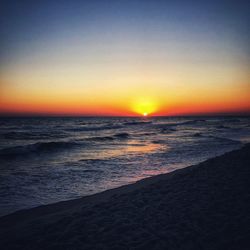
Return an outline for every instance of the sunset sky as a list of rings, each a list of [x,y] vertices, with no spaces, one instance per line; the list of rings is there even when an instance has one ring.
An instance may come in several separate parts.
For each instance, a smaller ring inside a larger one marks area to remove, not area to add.
[[[84,1],[47,1],[16,1],[1,1],[0,10],[0,114],[91,115],[134,115],[146,113],[153,115],[176,115],[222,113],[250,113],[250,64],[249,1],[166,1],[148,0]]]

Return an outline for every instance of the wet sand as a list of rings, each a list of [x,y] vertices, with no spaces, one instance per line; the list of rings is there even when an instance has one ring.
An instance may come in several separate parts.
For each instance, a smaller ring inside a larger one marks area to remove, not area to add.
[[[250,143],[242,148],[206,161],[200,164],[176,171],[142,180],[136,183],[82,198],[20,211],[0,218],[0,243],[1,249],[90,249],[191,249],[221,249],[241,249],[239,250],[250,249]]]

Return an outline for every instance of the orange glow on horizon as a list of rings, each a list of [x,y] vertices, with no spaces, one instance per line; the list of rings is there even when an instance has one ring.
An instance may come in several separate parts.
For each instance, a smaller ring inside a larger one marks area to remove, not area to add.
[[[243,113],[250,114],[250,104],[248,101],[244,100],[240,102],[232,102],[196,103],[190,103],[169,104],[158,107],[158,109],[153,109],[154,105],[139,105],[132,108],[125,104],[119,103],[114,104],[102,103],[80,105],[75,103],[59,103],[27,102],[4,102],[0,99],[0,113],[5,114],[14,114],[27,115],[31,114],[38,115],[70,115],[103,116],[136,116],[140,115],[145,117],[150,116],[167,116],[190,115],[199,115],[226,113]]]
[[[220,92],[215,93],[198,90],[192,93],[186,91],[184,96],[183,94],[178,96],[178,92],[169,91],[169,93],[165,93],[161,96],[158,91],[150,95],[150,91],[146,94],[140,97],[136,96],[139,90],[132,91],[125,93],[117,93],[113,92],[108,93],[98,92],[84,96],[80,91],[76,92],[63,92],[59,89],[57,93],[53,92],[29,92],[7,84],[0,84],[0,114],[5,115],[38,115],[95,116],[168,116],[193,115],[198,115],[231,113],[250,114],[250,92],[247,84],[242,85],[241,89],[231,90],[224,91],[222,99]]]

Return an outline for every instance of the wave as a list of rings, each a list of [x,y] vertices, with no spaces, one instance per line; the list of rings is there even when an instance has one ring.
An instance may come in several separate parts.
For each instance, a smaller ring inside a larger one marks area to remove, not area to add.
[[[163,140],[152,140],[152,143],[155,144],[165,144],[165,141]]]
[[[122,124],[124,125],[139,125],[148,124],[152,124],[152,121],[136,121],[132,122],[126,122]]]
[[[85,159],[81,159],[77,162],[100,162],[105,160],[106,159],[94,158],[87,158]]]
[[[200,133],[195,133],[194,132],[193,137],[202,137],[202,134]]]
[[[170,132],[175,132],[176,130],[176,129],[169,127],[167,128],[162,128],[160,132],[160,133],[165,134],[172,133]]]
[[[235,123],[241,122],[241,120],[240,119],[232,118],[227,118],[229,119],[224,119],[224,122]]]
[[[227,138],[223,137],[211,136],[207,136],[210,138],[214,139],[218,141],[224,142],[241,144],[242,143],[238,140]]]
[[[164,123],[155,125],[160,128],[164,128],[162,129],[166,128],[168,129],[172,127],[187,125],[191,125],[207,122],[207,121],[202,119],[199,119],[195,120],[191,120],[183,122],[166,123]]]
[[[103,171],[104,170],[90,169],[85,169],[87,170],[83,170],[82,172],[87,173],[102,173]]]
[[[154,126],[155,128],[160,130],[160,133],[164,134],[165,133],[170,133],[176,131],[175,125],[176,126],[180,124],[181,123],[165,123],[161,124],[157,124]]]
[[[224,125],[217,125],[216,128],[219,129],[230,129],[232,128]]]
[[[18,146],[6,148],[0,150],[0,157],[6,157],[21,156],[25,156],[28,154],[36,154],[54,152],[59,150],[68,149],[76,146],[80,144],[73,142],[66,142],[62,141],[57,142],[51,141],[53,142],[40,142],[32,144],[22,146]]]
[[[0,138],[5,139],[22,140],[36,140],[40,139],[57,138],[61,138],[66,137],[66,135],[62,133],[58,133],[52,132],[54,133],[36,132],[8,132],[3,134],[2,135],[1,133]]]
[[[136,135],[138,136],[150,136],[155,135],[158,133],[151,132],[148,132],[144,133],[140,133]]]
[[[242,143],[239,140],[233,139],[223,137],[208,135],[206,135],[198,132],[193,134],[190,136],[195,137],[199,137],[197,138],[201,137],[205,139],[209,139],[212,140],[210,139],[221,142],[235,143],[233,144],[238,143]]]
[[[124,132],[125,133],[121,133],[115,134],[112,136],[106,136],[90,137],[85,139],[85,140],[90,141],[95,141],[99,142],[106,141],[111,141],[119,139],[126,139],[130,136],[129,134]]]
[[[87,138],[84,140],[93,141],[110,141],[114,140],[114,137],[110,136],[106,136],[100,137],[102,136],[98,137],[93,137]]]
[[[130,135],[129,134],[124,132],[125,133],[119,133],[114,135],[114,137],[121,139],[125,139],[129,137]]]
[[[178,122],[174,123],[165,123],[153,125],[156,127],[160,129],[171,129],[175,130],[174,126],[175,127],[180,125],[184,125],[187,123],[185,122]]]
[[[93,126],[87,127],[80,127],[72,128],[64,129],[67,131],[77,132],[86,131],[95,131],[104,130],[119,129],[123,127],[119,125],[104,125],[106,126],[94,127]]]
[[[197,124],[207,122],[205,119],[195,119],[197,120],[192,120],[183,122],[176,125],[193,125],[199,123]]]

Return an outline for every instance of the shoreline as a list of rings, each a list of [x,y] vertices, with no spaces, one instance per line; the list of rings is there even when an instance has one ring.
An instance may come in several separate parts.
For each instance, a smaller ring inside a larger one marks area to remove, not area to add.
[[[185,167],[169,172],[155,175],[141,179],[133,183],[126,184],[124,185],[109,189],[96,193],[88,195],[82,196],[82,197],[59,201],[47,204],[35,206],[35,207],[21,209],[4,215],[0,216],[0,223],[2,218],[9,217],[9,216],[18,217],[30,212],[31,211],[40,214],[48,213],[54,209],[60,208],[62,210],[73,207],[79,205],[83,202],[96,203],[100,202],[113,196],[114,195],[130,192],[143,187],[154,183],[163,179],[170,178],[170,176],[174,175],[179,173],[179,171],[183,171],[187,168],[189,169],[198,167],[199,165],[211,160],[225,155],[232,152],[240,150],[246,146],[250,145],[250,143],[246,143],[241,145],[238,149],[231,150],[217,156],[209,158],[196,164],[192,165],[188,165]]]
[[[223,211],[230,210],[233,206],[230,196],[239,186],[243,185],[238,195],[244,195],[244,201],[248,207],[249,200],[247,194],[241,193],[248,190],[250,185],[245,182],[245,178],[250,177],[247,166],[250,162],[250,144],[246,144],[241,148],[207,160],[198,164],[183,168],[172,172],[143,179],[137,182],[77,199],[50,204],[22,210],[0,217],[0,243],[4,244],[10,249],[63,249],[65,245],[67,249],[111,249],[142,249],[153,242],[157,246],[150,249],[163,249],[167,247],[171,249],[189,249],[189,247],[183,248],[173,243],[171,239],[182,239],[183,234],[190,232],[195,223],[195,234],[205,231],[197,229],[197,222],[184,218],[186,230],[178,227],[183,224],[183,218],[172,223],[172,217],[185,217],[185,209],[182,211],[182,206],[187,209],[189,215],[196,218],[195,211],[205,211],[212,217],[219,217],[222,212],[213,208],[211,212],[207,207],[214,206],[214,203],[219,203]],[[218,234],[215,238],[220,248],[225,246],[229,249],[238,249],[227,243],[235,239],[230,239],[226,242],[217,240]],[[123,238],[118,245],[116,237],[120,233],[129,235],[126,245]],[[194,245],[187,240],[192,247],[201,246],[205,249],[210,249],[200,241]],[[171,237],[167,235],[160,237],[153,232],[160,234],[164,232],[172,233],[176,232]],[[238,164],[245,172],[245,177],[241,175],[241,171],[233,168]],[[50,234],[43,237],[44,228],[53,229]],[[205,227],[207,235],[214,234],[202,223],[198,227]],[[250,220],[250,216],[242,213],[236,217],[245,217],[246,221]],[[220,200],[214,198],[218,196],[226,201],[224,208]],[[198,220],[209,222],[201,213]],[[145,228],[141,225],[145,218],[148,223]],[[129,218],[134,216],[138,218],[136,223]],[[90,235],[98,236],[96,240],[91,239]],[[81,232],[74,231],[78,225]],[[238,175],[238,184],[233,178]],[[220,188],[225,189],[225,198],[223,194]],[[154,216],[163,218],[155,221]],[[118,248],[109,248],[114,244]],[[239,199],[240,208],[244,210]],[[138,234],[143,236],[135,236],[138,228]],[[173,229],[166,227],[171,224]],[[120,226],[123,226],[122,232],[120,232]],[[151,243],[146,243],[149,237]],[[64,230],[59,230],[61,225]],[[175,211],[181,210],[181,214]],[[104,232],[99,229],[105,228]],[[66,233],[64,227],[67,227]]]

